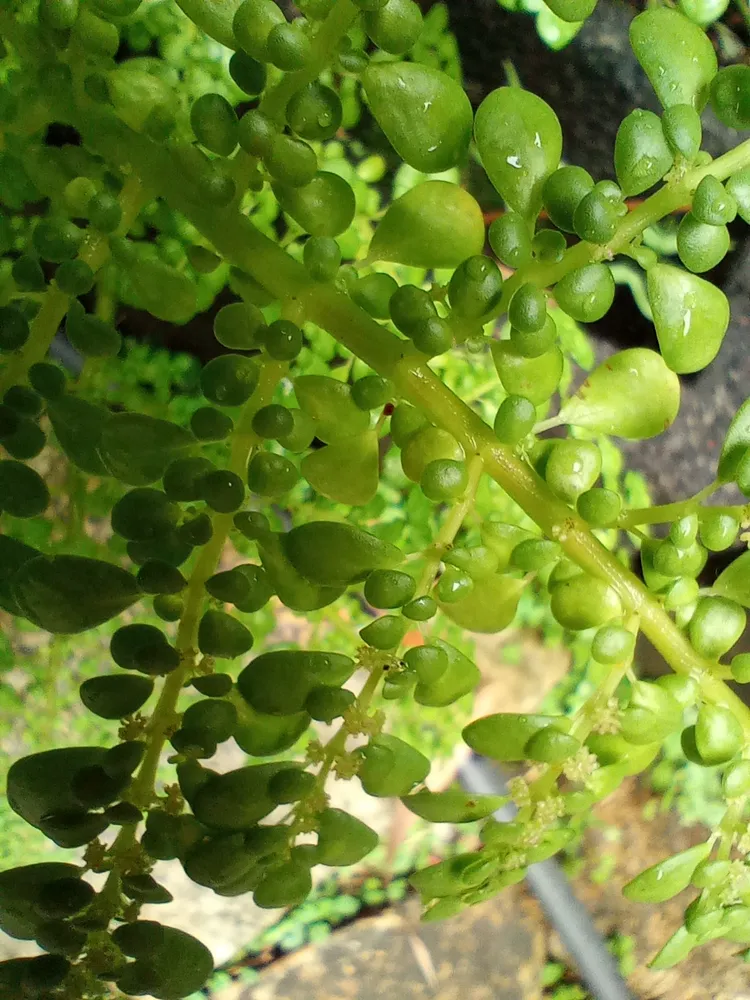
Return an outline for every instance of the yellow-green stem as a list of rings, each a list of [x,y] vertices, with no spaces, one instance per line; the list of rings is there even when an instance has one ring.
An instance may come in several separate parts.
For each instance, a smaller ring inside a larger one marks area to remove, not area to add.
[[[431,587],[443,556],[457,535],[468,513],[472,509],[483,471],[483,463],[480,456],[476,455],[470,459],[468,466],[468,481],[465,495],[450,510],[448,515],[443,523],[433,544],[430,548],[430,553],[417,586],[416,595],[425,595]]]
[[[233,522],[233,514],[215,514],[212,518],[213,533],[210,540],[202,549],[191,574],[185,594],[184,609],[178,626],[176,646],[182,655],[182,664],[165,679],[158,701],[152,713],[147,738],[147,751],[129,793],[129,799],[142,808],[147,808],[153,796],[156,775],[167,735],[176,718],[176,707],[180,692],[195,665],[197,627],[206,596],[205,583],[215,571]],[[247,404],[232,436],[229,469],[243,477],[249,453],[259,440],[252,429],[252,420],[257,410],[271,401],[276,386],[287,368],[286,363],[270,362],[263,365],[257,387]],[[134,842],[136,825],[123,826],[113,846],[112,853],[115,858]]]
[[[415,404],[432,422],[450,432],[461,443],[467,455],[480,454],[487,472],[549,537],[557,539],[566,555],[586,571],[608,583],[619,594],[626,612],[639,615],[642,631],[675,671],[694,674],[700,681],[703,698],[731,709],[737,715],[750,741],[750,709],[712,672],[717,666],[701,659],[656,597],[596,539],[583,520],[551,492],[545,482],[510,448],[499,443],[490,427],[443,384],[409,343],[390,333],[331,285],[312,283],[303,267],[259,232],[246,217],[197,204],[175,171],[169,152],[109,119],[94,120],[80,116],[75,123],[86,132],[86,139],[108,157],[127,158],[145,181],[161,191],[172,206],[185,214],[224,257],[247,272],[278,300],[297,299],[303,304],[307,319],[325,329],[342,344],[380,374],[393,380],[399,396]],[[677,193],[668,186],[648,199],[623,221],[611,246],[613,252],[682,202],[687,189],[709,173],[722,179],[750,163],[750,139],[708,165],[690,172]],[[582,243],[570,249],[560,264],[543,266],[539,273],[545,285],[600,254],[602,249]]]

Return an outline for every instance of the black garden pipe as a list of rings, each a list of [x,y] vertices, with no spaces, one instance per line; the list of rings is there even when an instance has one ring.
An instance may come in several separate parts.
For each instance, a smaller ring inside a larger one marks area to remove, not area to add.
[[[635,1000],[621,975],[616,962],[596,928],[587,910],[575,895],[559,863],[554,858],[529,866],[526,882],[572,957],[582,981],[595,1000]],[[507,786],[503,775],[485,759],[472,755],[459,770],[459,781],[466,790],[474,794],[507,794]],[[498,821],[507,822],[514,818],[516,810],[512,804],[508,804],[493,814]]]

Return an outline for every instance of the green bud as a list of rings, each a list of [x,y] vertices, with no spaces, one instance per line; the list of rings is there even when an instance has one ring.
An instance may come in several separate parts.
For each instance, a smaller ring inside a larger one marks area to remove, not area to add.
[[[452,313],[465,319],[478,320],[493,309],[499,301],[502,291],[502,277],[496,264],[488,257],[481,255],[471,257],[460,265],[453,274],[449,287],[450,302]]]
[[[607,664],[613,664],[624,663],[632,658],[635,646],[635,637],[632,632],[620,626],[614,625],[605,625],[597,631],[592,641],[591,654],[593,659],[600,663]]]
[[[344,232],[350,225],[354,216],[355,204],[354,192],[348,183],[335,173],[320,171],[305,186],[276,184],[274,190],[281,208],[296,220],[303,229],[315,237],[335,237]]]
[[[622,508],[622,502],[619,494],[606,488],[594,487],[580,494],[577,500],[577,510],[580,516],[594,528],[605,528],[614,524],[619,516]]]
[[[715,226],[722,226],[733,221],[737,213],[737,203],[721,182],[714,177],[710,175],[703,178],[697,188],[693,197],[692,213],[699,222]]]
[[[623,613],[620,601],[613,589],[602,581],[587,574],[580,574],[568,580],[555,584],[550,591],[550,608],[555,619],[566,628],[577,631],[599,626]]]
[[[702,137],[702,126],[700,115],[690,104],[676,104],[667,108],[662,117],[662,125],[665,138],[673,153],[682,155],[688,161],[693,161],[700,149]]]
[[[699,710],[695,725],[695,746],[705,766],[713,766],[728,762],[741,750],[744,740],[743,728],[732,711],[722,706],[705,704]]]
[[[514,445],[520,442],[531,432],[536,420],[536,408],[530,400],[521,395],[510,395],[501,404],[497,412],[494,422],[494,431],[501,443]]]
[[[551,450],[545,466],[545,479],[555,494],[570,503],[575,503],[580,494],[591,489],[601,471],[601,454],[599,448],[592,442],[569,439],[554,444]]]
[[[673,156],[663,130],[662,122],[657,115],[650,111],[636,109],[624,118],[618,130],[615,144],[614,159],[618,182],[625,196],[637,195],[651,187],[667,174],[673,164]]]
[[[575,232],[574,219],[575,212],[582,201],[594,188],[594,181],[589,172],[578,166],[563,166],[554,171],[545,182],[543,189],[543,203],[551,220],[559,229],[571,233]]]
[[[700,598],[690,623],[688,631],[691,643],[699,654],[709,659],[716,659],[728,651],[740,637],[744,631],[746,623],[746,615],[744,609],[734,601],[724,597],[705,596]]]
[[[490,246],[500,261],[508,267],[517,268],[528,262],[531,257],[532,242],[526,222],[522,215],[514,212],[507,212],[491,222],[488,234]]]
[[[579,322],[589,323],[601,319],[609,310],[614,300],[615,285],[610,269],[603,263],[596,263],[586,265],[567,274],[555,285],[554,292],[558,305],[574,319]]]
[[[380,49],[391,54],[400,55],[410,50],[417,41],[422,31],[423,19],[419,6],[412,0],[389,0],[386,4],[372,10],[367,10],[364,21],[365,29],[372,40]]]
[[[283,134],[275,134],[271,139],[267,152],[263,153],[264,162],[269,172],[278,183],[292,188],[297,187],[301,188],[311,183],[316,174],[318,165],[317,157],[312,147],[302,140]]]
[[[721,262],[729,249],[730,239],[726,226],[708,225],[699,221],[691,212],[683,217],[678,228],[677,237],[677,248],[680,259],[688,270],[697,273],[708,271]]]
[[[590,192],[584,196],[575,211],[573,224],[576,234],[582,239],[595,244],[603,245],[609,242],[615,235],[619,216],[616,208],[596,187]]]
[[[235,150],[238,140],[238,121],[234,110],[225,97],[217,93],[208,93],[200,97],[193,103],[190,116],[191,126],[197,139],[204,147],[221,156],[230,156]]]

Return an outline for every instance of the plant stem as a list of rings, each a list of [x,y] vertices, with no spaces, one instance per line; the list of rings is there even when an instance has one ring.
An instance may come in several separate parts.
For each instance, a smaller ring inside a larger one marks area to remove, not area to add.
[[[0,376],[0,396],[12,385],[22,381],[31,365],[44,359],[69,306],[70,297],[53,282],[44,294],[40,308],[30,326],[29,338],[21,350],[11,357],[5,369]],[[132,174],[125,181],[120,197],[122,219],[117,231],[117,235],[126,235],[147,198],[138,175]],[[94,273],[100,270],[110,256],[109,236],[92,230],[86,236],[78,258],[89,266]]]
[[[345,723],[342,723],[337,731],[325,746],[325,754],[320,771],[317,776],[315,790],[321,791],[338,755],[345,750],[346,741],[349,734]],[[354,705],[359,711],[363,712],[367,710],[383,677],[383,668],[372,671],[356,700]]]
[[[137,775],[130,789],[129,800],[145,810],[151,803],[159,763],[168,732],[176,718],[176,707],[180,692],[194,667],[196,655],[195,645],[198,623],[206,595],[204,587],[206,580],[214,573],[233,523],[233,514],[215,514],[212,519],[213,534],[210,540],[202,549],[191,574],[185,594],[184,609],[178,627],[176,646],[182,655],[182,664],[167,676],[152,715],[147,740],[147,749]],[[252,429],[252,421],[257,410],[271,401],[277,384],[287,369],[286,363],[268,362],[262,368],[256,390],[248,401],[232,436],[229,468],[239,475],[244,475],[246,462],[252,449],[259,441]],[[134,843],[137,823],[123,827],[111,848],[115,859]]]
[[[469,463],[467,488],[463,498],[452,507],[448,516],[443,523],[433,544],[430,548],[431,554],[426,563],[417,586],[416,596],[425,595],[431,587],[443,556],[454,540],[474,502],[483,471],[483,462],[480,455],[474,455]]]
[[[310,59],[304,69],[285,74],[277,85],[267,92],[260,103],[260,110],[270,117],[283,121],[286,107],[291,97],[308,84],[318,79],[321,72],[332,62],[335,51],[339,43],[359,15],[359,11],[351,0],[336,0],[336,3],[320,26],[314,38]]]
[[[538,474],[509,448],[500,444],[489,426],[441,382],[411,345],[382,327],[335,287],[311,282],[303,267],[256,229],[246,217],[196,204],[174,168],[172,158],[165,149],[110,119],[85,116],[74,122],[85,134],[87,141],[109,158],[128,160],[147,183],[162,192],[171,206],[184,213],[225,258],[248,273],[279,300],[299,299],[309,320],[322,327],[377,372],[394,380],[399,395],[416,405],[435,424],[450,432],[462,445],[466,454],[482,456],[486,471],[535,522],[548,537],[558,540],[567,556],[587,572],[614,587],[627,612],[640,616],[641,630],[676,672],[693,674],[700,682],[704,699],[730,708],[741,721],[750,741],[750,709],[710,671],[716,667],[699,656],[654,595],[597,540],[580,517],[553,494]],[[691,171],[680,185],[657,192],[624,220],[610,247],[612,253],[683,201],[686,192],[709,174],[722,180],[750,163],[750,139],[708,165]],[[572,247],[558,265],[537,265],[541,283],[550,284],[573,268],[601,256],[601,248],[582,243]]]
[[[717,482],[713,482],[694,496],[673,503],[646,508],[635,508],[624,511],[620,516],[617,523],[619,527],[626,530],[632,527],[645,524],[657,524],[671,522],[692,513],[699,511],[703,500],[709,497],[718,489],[721,484]],[[732,513],[740,518],[745,509],[745,504],[735,506],[706,508],[710,512]]]

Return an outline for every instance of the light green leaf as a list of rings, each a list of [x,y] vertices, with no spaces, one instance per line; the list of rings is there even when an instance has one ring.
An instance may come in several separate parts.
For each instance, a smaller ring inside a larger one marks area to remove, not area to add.
[[[750,609],[750,551],[746,551],[731,563],[718,577],[713,585],[713,591],[737,602]]]
[[[650,867],[637,876],[623,887],[623,894],[627,899],[637,902],[660,903],[672,898],[687,887],[698,864],[708,856],[711,846],[707,843],[703,843],[676,854]]]
[[[681,375],[700,371],[713,361],[721,347],[730,319],[729,303],[724,293],[711,283],[685,270],[664,264],[658,264],[648,270],[647,280],[649,300],[661,353],[669,368]]]
[[[560,413],[562,422],[582,427],[595,432],[610,434],[632,440],[638,440],[657,436],[669,427],[678,413],[680,400],[680,385],[677,376],[669,369],[660,355],[646,348],[632,348],[613,355],[593,371],[574,395],[563,404]]]
[[[732,420],[724,440],[718,466],[717,477],[722,483],[730,482],[735,478],[739,464],[750,446],[750,397],[740,407]]]
[[[475,138],[483,165],[493,185],[511,209],[531,219],[536,217],[542,206],[542,188],[545,180],[559,165],[562,148],[562,134],[559,121],[552,108],[536,95],[516,87],[503,87],[494,91],[485,98],[477,112],[475,122]]]
[[[400,800],[410,811],[429,822],[440,823],[466,823],[485,818],[500,809],[506,802],[506,797],[494,795],[474,796],[460,789],[451,789],[441,792],[433,792],[426,790],[404,797]]]

